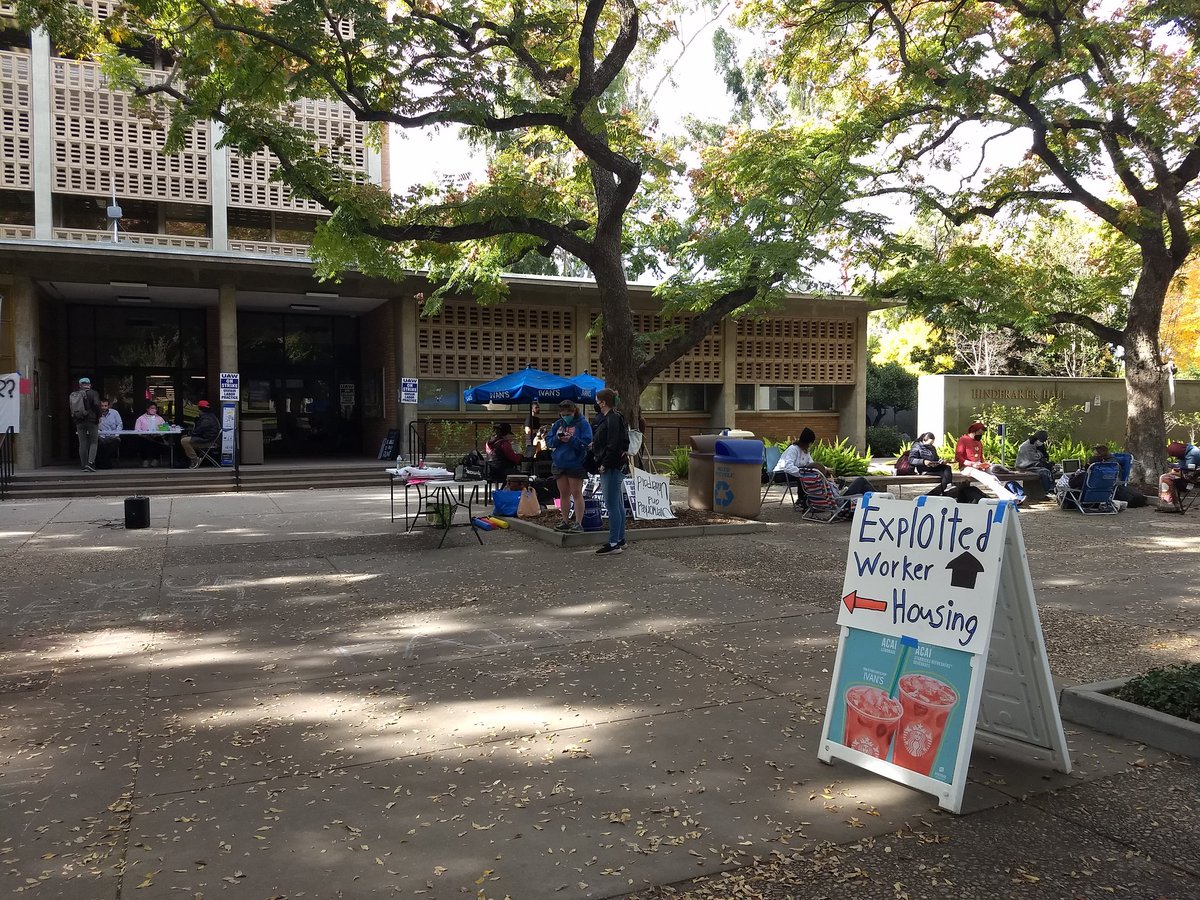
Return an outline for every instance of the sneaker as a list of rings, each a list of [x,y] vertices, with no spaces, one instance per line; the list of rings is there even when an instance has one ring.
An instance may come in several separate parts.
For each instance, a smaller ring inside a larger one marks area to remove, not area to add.
[[[142,467],[145,468],[149,467],[151,461],[147,460],[143,460],[142,463]]]
[[[623,544],[614,545],[606,543],[599,548],[596,552],[597,555],[610,554],[618,554],[623,552]]]
[[[620,548],[624,548],[626,545],[626,539],[622,539],[618,542],[617,546]]]
[[[153,467],[158,467],[159,465],[159,460],[155,459],[150,461],[150,466]]]
[[[576,522],[571,522],[568,527],[565,531],[567,533],[583,533],[584,529],[583,529],[582,525]]]
[[[84,471],[87,472],[93,473],[97,471],[95,467],[90,464],[84,467]]]
[[[554,526],[554,530],[560,532],[567,532],[571,530],[571,522],[560,522]]]
[[[189,469],[196,469],[200,467],[202,460],[198,458],[191,461],[189,465]]]

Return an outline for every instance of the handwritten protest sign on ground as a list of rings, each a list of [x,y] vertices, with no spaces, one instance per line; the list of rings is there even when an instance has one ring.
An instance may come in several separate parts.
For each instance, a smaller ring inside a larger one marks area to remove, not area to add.
[[[632,471],[632,477],[635,483],[634,500],[634,518],[643,520],[664,519],[675,519],[669,495],[669,478],[641,470],[635,467]]]

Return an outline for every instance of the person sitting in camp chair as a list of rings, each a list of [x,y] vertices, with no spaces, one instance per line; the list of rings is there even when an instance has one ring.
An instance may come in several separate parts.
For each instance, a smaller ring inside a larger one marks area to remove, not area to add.
[[[1200,448],[1174,440],[1167,446],[1167,454],[1177,460],[1168,472],[1161,475],[1159,483],[1159,493],[1160,505],[1157,512],[1183,514],[1195,501],[1196,491],[1200,489]],[[1191,491],[1191,497],[1185,501],[1185,495]]]
[[[1116,490],[1120,483],[1120,464],[1113,459],[1106,445],[1098,445],[1094,448],[1092,459],[1086,469],[1072,475],[1064,489],[1056,488],[1056,498],[1061,509],[1072,505],[1085,515],[1105,514],[1114,515],[1120,510],[1115,500]]]

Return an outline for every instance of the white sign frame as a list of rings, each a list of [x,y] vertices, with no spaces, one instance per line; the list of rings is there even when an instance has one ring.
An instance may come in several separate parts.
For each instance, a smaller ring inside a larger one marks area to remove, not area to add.
[[[876,512],[893,517],[909,506],[914,524],[920,514],[936,513],[942,522],[954,515],[953,509],[967,510],[950,499],[921,497],[914,502],[898,501],[889,494],[865,494],[854,516],[838,620],[841,628],[817,758],[826,763],[839,759],[937,797],[940,806],[956,814],[961,811],[975,733],[983,733],[1012,746],[1048,751],[1055,769],[1069,774],[1071,763],[1048,662],[1016,504],[988,499],[973,507],[973,512],[959,514],[961,522],[990,522],[989,541],[976,595],[968,602],[980,620],[966,645],[936,633],[925,635],[929,644],[969,654],[970,677],[950,783],[854,749],[830,736],[851,628],[886,637],[900,635],[914,623],[887,621],[894,608],[858,607],[859,599],[875,602],[869,593],[879,591],[879,582],[860,577],[862,538],[870,535],[868,515]],[[923,593],[943,592],[939,595],[961,599],[962,594],[939,586]],[[853,618],[863,612],[884,614]]]

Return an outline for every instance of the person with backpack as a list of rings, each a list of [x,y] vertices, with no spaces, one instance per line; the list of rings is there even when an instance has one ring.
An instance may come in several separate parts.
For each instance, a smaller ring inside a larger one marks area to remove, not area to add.
[[[99,425],[100,399],[98,393],[92,389],[90,377],[83,377],[78,380],[78,389],[69,394],[69,406],[72,419],[76,427],[82,472],[95,472],[96,457],[99,441]]]
[[[952,466],[939,458],[936,448],[936,436],[931,432],[926,432],[918,436],[906,458],[908,471],[902,471],[901,461],[897,463],[896,474],[932,475],[941,478],[940,484],[929,492],[928,496],[944,496],[951,487],[953,475]]]
[[[622,414],[616,410],[617,396],[613,390],[605,388],[597,392],[595,401],[600,415],[594,431],[592,446],[592,454],[598,466],[603,494],[608,514],[609,532],[609,541],[597,550],[597,554],[621,553],[625,545],[625,518],[623,492],[629,440],[628,426]]]

